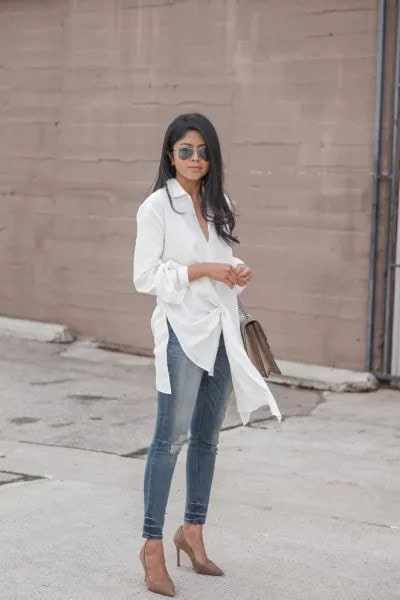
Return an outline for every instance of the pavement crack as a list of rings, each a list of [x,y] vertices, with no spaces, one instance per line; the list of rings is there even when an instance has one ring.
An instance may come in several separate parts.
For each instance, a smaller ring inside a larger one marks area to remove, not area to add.
[[[263,417],[257,418],[253,420],[249,423],[245,425],[241,423],[226,426],[221,428],[221,432],[223,432],[240,428],[245,427],[251,429],[261,429],[261,427],[257,427],[257,424],[265,423],[266,422],[271,422],[276,418],[272,416],[268,417]],[[288,417],[282,416],[282,423]]]
[[[112,455],[117,456],[121,456],[119,453],[110,451],[87,448],[77,446],[73,446],[64,444],[60,444],[41,442],[37,442],[25,440],[19,440],[20,443],[27,444],[42,446],[62,448],[84,451],[89,452],[96,452],[96,453]]]
[[[138,450],[123,454],[120,454],[121,457],[128,458],[138,458],[147,455],[149,447],[145,447],[138,449]]]
[[[337,521],[350,521],[353,523],[357,523],[369,526],[374,527],[392,530],[396,531],[400,531],[400,525],[396,525],[384,523],[375,522],[363,521],[359,521],[352,519],[346,519],[342,517],[336,516],[332,516],[331,519]]]
[[[240,424],[236,424],[227,426],[221,428],[221,432],[223,432],[236,429],[241,427],[244,425]]]
[[[0,472],[0,486],[5,485],[11,484],[23,481],[26,482],[38,480],[42,479],[46,479],[46,477],[37,475],[31,475],[23,473],[17,472],[1,469]]]
[[[9,419],[9,422],[13,424],[18,425],[32,424],[40,421],[41,420],[36,418],[30,417],[14,417],[16,418]]]
[[[131,452],[122,454],[115,452],[82,447],[63,444],[59,444],[42,442],[36,442],[25,440],[19,440],[20,443],[27,444],[42,446],[61,448],[83,451],[88,452],[95,452],[95,453],[111,455],[123,458],[139,458],[148,454],[148,447],[143,447]]]
[[[67,398],[80,401],[81,402],[88,402],[103,401],[103,400],[107,401],[111,401],[120,400],[120,398],[116,397],[106,396],[98,394],[73,394],[65,396],[67,397]]]
[[[34,386],[44,386],[58,384],[70,382],[72,381],[75,382],[79,381],[78,379],[70,378],[66,378],[62,379],[55,380],[41,381],[32,381],[30,384]]]

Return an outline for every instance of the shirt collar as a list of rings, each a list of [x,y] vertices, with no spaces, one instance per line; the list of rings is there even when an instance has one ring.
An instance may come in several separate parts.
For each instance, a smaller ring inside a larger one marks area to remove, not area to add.
[[[179,198],[185,196],[190,197],[189,195],[184,189],[176,178],[171,178],[167,180],[168,189],[170,193],[173,198]]]
[[[195,214],[194,213],[194,207],[193,202],[190,196],[181,185],[176,178],[169,178],[166,183],[168,187],[169,192],[173,201],[173,204],[176,210]]]

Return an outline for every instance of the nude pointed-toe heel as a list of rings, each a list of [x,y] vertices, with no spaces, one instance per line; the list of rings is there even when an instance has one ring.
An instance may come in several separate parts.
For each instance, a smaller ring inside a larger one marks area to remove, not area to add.
[[[171,579],[167,573],[165,578],[161,581],[154,581],[150,580],[147,573],[146,562],[146,548],[147,540],[140,552],[140,559],[144,569],[145,575],[145,583],[148,590],[154,593],[166,596],[173,597],[175,596],[175,592],[174,585]]]
[[[180,526],[176,532],[173,539],[177,552],[177,566],[180,566],[180,550],[184,551],[188,556],[191,561],[193,568],[198,574],[214,576],[223,576],[224,572],[216,564],[209,560],[205,564],[201,563],[197,560],[191,547],[184,534],[182,526]]]

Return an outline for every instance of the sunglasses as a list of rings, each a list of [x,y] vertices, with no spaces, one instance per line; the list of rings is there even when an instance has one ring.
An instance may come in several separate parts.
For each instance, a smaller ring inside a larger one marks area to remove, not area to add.
[[[194,152],[194,148],[189,146],[182,146],[177,150],[179,158],[182,160],[186,160],[193,156]],[[209,160],[207,147],[205,146],[201,146],[197,148],[197,151],[198,157],[205,161]]]

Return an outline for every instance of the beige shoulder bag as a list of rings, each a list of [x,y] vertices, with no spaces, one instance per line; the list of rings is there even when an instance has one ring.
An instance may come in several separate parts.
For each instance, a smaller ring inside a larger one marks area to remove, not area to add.
[[[251,361],[263,377],[267,378],[271,373],[282,374],[276,363],[267,340],[267,338],[261,325],[257,320],[249,315],[238,296],[238,303],[240,322],[241,335],[243,340],[244,347]]]

